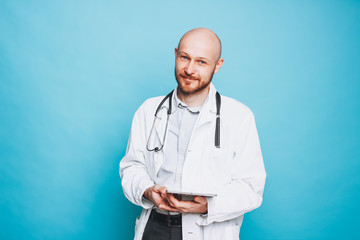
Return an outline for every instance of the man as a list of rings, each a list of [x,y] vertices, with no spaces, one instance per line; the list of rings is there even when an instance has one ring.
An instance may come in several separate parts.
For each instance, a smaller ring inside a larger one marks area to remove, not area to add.
[[[135,114],[133,121],[126,154],[120,163],[120,174],[125,195],[133,203],[142,207],[143,211],[135,223],[135,239],[198,239],[239,239],[239,234],[244,214],[260,206],[266,177],[257,132],[253,115],[249,108],[233,99],[218,95],[211,81],[214,73],[219,71],[224,61],[221,57],[221,42],[214,32],[203,27],[187,32],[181,39],[175,51],[175,76],[179,86],[167,98],[159,97],[149,99],[142,104]],[[181,200],[176,196],[167,192],[167,190],[201,193],[190,200]],[[216,197],[205,197],[202,193],[214,193]]]

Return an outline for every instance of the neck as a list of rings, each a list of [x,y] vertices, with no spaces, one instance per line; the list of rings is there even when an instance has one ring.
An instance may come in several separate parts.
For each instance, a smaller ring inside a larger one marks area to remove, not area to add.
[[[208,87],[198,92],[189,94],[184,93],[178,88],[177,92],[177,96],[179,99],[190,107],[197,107],[202,106],[205,101],[206,100],[209,93],[209,89],[211,89]]]

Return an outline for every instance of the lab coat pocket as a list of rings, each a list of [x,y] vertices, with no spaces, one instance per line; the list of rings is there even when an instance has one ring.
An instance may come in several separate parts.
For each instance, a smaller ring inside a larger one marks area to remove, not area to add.
[[[231,168],[228,163],[226,150],[223,148],[219,148],[213,147],[209,149],[208,155],[206,161],[206,171],[205,176],[208,178],[207,181],[213,183],[212,185],[214,186],[216,185],[220,186],[224,184],[230,180],[230,173],[229,169]]]
[[[227,220],[229,221],[219,222],[215,222],[208,226],[204,226],[204,239],[209,240],[214,240],[221,239],[232,240],[239,239],[239,235],[240,227],[239,225],[235,225],[233,220]]]

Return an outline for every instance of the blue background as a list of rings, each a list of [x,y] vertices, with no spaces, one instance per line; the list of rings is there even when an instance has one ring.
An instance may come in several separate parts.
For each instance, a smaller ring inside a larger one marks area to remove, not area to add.
[[[360,1],[201,1],[19,1],[1,0],[0,6],[0,239],[132,239],[135,218],[141,210],[124,199],[118,174],[118,163],[124,154],[133,114],[146,98],[168,93],[176,84],[174,77],[174,49],[183,33],[195,27],[208,27],[215,31],[223,42],[224,66],[214,78],[214,83],[219,91],[248,105],[255,114],[268,177],[262,207],[246,215],[241,234],[241,239],[359,239],[360,191],[360,128],[358,123],[360,119]]]

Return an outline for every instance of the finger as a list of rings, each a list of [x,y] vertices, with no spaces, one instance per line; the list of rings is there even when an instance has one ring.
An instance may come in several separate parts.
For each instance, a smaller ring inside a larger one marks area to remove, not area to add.
[[[207,203],[207,198],[205,197],[197,196],[194,198],[194,202],[196,202],[202,204]]]
[[[180,210],[173,206],[172,206],[169,204],[166,192],[165,191],[165,196],[162,192],[161,195],[157,200],[157,202],[156,206],[161,209],[163,210],[170,211],[179,212]]]
[[[165,202],[169,204],[168,198],[166,193],[161,193],[161,197]]]
[[[164,186],[156,185],[154,187],[154,191],[158,193],[161,193],[162,192],[164,188],[166,189]]]
[[[166,204],[160,204],[158,207],[163,210],[168,211],[179,212],[179,209],[172,207],[169,205],[165,203]]]
[[[158,192],[155,191],[151,192],[151,197],[153,200],[154,201],[159,201],[157,200],[162,199],[161,194]]]
[[[179,206],[181,202],[182,201],[180,201],[173,196],[173,194],[167,194],[167,198],[170,205],[174,207],[179,207]]]
[[[160,193],[162,194],[158,194],[156,197],[156,202],[159,203],[159,204],[155,204],[158,206],[160,204],[160,203],[168,205],[170,205],[167,198],[164,194]]]
[[[172,196],[173,196],[173,194],[166,192],[165,194],[166,200],[170,205],[170,201],[169,197]]]

